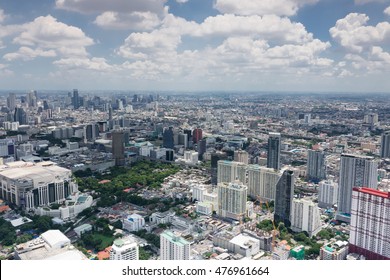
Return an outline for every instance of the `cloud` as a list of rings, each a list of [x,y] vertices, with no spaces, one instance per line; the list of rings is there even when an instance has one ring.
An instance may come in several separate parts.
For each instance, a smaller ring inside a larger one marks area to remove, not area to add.
[[[66,59],[61,59],[53,62],[53,64],[65,69],[83,69],[99,71],[108,71],[113,69],[113,66],[109,65],[106,60],[107,59],[101,58],[64,58]]]
[[[109,11],[107,11],[96,17],[94,23],[99,26],[106,29],[114,29],[137,30],[150,30],[159,25],[161,21],[159,17],[155,14],[150,12],[134,12],[127,14]]]
[[[0,9],[0,23],[4,22],[5,18],[6,20],[6,14],[5,16],[4,10]]]
[[[216,9],[222,13],[228,13],[242,15],[270,15],[291,16],[295,15],[300,8],[305,5],[310,4],[315,4],[320,0],[239,0],[241,1],[233,0],[216,0],[214,7]]]
[[[8,53],[2,57],[6,60],[9,61],[20,59],[27,61],[27,60],[31,60],[37,57],[55,57],[57,53],[53,50],[47,50],[47,51],[37,48],[39,49],[32,49],[28,47],[22,47],[16,52],[12,53]]]
[[[382,3],[389,2],[389,0],[355,0],[355,4],[360,5],[362,5],[375,2],[378,3]]]
[[[166,0],[138,0],[134,1],[122,0],[113,0],[109,1],[103,0],[96,0],[92,1],[88,0],[56,0],[56,8],[84,14],[98,14],[94,22],[97,25],[105,29],[116,29],[139,30],[150,30],[159,25],[167,13]]]
[[[388,7],[384,10],[384,12],[385,14],[390,16],[390,6]]]
[[[186,3],[190,0],[176,0],[177,3]]]
[[[383,42],[386,40],[390,39],[390,22],[381,22],[374,26],[368,26],[366,25],[369,19],[367,15],[363,14],[351,13],[344,18],[337,21],[335,26],[330,29],[330,33],[332,38],[336,41],[340,43],[343,47],[351,51],[356,52],[361,52],[372,46],[374,44]]]
[[[352,73],[359,74],[364,74],[381,70],[390,70],[390,54],[383,49],[390,43],[390,22],[379,22],[376,26],[367,25],[369,18],[367,15],[363,14],[351,13],[344,18],[337,21],[335,26],[330,29],[330,33],[333,39],[341,45],[346,51],[342,65],[340,66],[340,70],[347,70]]]
[[[58,21],[50,15],[46,16],[37,17],[34,21],[21,25],[22,32],[13,39],[13,43],[32,48],[36,47],[35,54],[46,51],[52,54],[55,52],[64,56],[86,56],[87,54],[86,47],[94,44],[94,41],[83,32],[80,28],[68,25]],[[20,57],[25,57],[22,53]]]

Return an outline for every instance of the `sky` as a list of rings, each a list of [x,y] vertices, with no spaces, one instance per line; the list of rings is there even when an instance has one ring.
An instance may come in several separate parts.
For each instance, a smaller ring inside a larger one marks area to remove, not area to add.
[[[0,90],[60,89],[99,90],[246,91],[360,92],[390,92],[390,0],[109,0],[0,0]]]

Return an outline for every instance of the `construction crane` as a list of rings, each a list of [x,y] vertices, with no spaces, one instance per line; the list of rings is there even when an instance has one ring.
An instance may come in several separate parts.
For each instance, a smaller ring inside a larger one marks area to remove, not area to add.
[[[279,223],[278,227],[276,227],[274,220],[275,219],[271,219],[272,225],[273,225],[272,236],[272,244],[271,242],[272,252],[273,252],[276,245],[275,242],[276,244],[276,235],[279,235],[279,229],[281,224]],[[265,203],[267,207],[269,215],[271,214],[270,208],[268,202],[266,201]]]

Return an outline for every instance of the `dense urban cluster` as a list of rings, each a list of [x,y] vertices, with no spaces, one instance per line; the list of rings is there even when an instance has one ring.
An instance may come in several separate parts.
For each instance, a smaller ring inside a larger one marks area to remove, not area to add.
[[[329,260],[390,260],[390,103],[386,95],[344,94],[229,93],[217,92],[200,93],[150,92],[73,92],[7,92],[0,96],[0,180],[0,242],[2,259],[41,260],[51,259],[134,260],[160,259],[165,260],[235,260],[246,259],[301,260],[306,259]]]

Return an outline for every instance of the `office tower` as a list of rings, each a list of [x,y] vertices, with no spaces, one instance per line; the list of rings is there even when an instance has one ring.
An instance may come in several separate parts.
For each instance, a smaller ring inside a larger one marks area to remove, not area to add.
[[[29,107],[33,108],[37,106],[37,92],[35,91],[31,91],[26,94],[26,101],[28,105],[28,107]]]
[[[268,146],[267,162],[267,166],[268,168],[272,168],[278,170],[280,170],[280,155],[281,141],[281,137],[280,133],[269,133]]]
[[[226,153],[222,153],[221,152],[217,153],[212,153],[211,156],[211,183],[212,185],[216,185],[218,181],[218,161],[227,159],[227,157]]]
[[[293,199],[294,193],[294,182],[295,184],[294,172],[291,170],[285,170],[276,185],[275,204],[274,219],[277,223],[282,222],[288,227],[291,225],[290,218]]]
[[[11,112],[14,111],[14,110],[16,106],[16,94],[14,93],[9,93],[9,96],[7,98],[7,106],[8,108]]]
[[[291,214],[291,229],[295,232],[299,232],[306,231],[309,235],[311,237],[317,234],[321,229],[321,223],[320,212],[317,204],[309,200],[303,199],[293,199]]]
[[[218,215],[225,218],[229,218],[237,220],[240,220],[244,218],[246,211],[247,193],[248,187],[239,181],[228,183],[218,183],[218,198],[219,202],[218,209]]]
[[[206,151],[207,146],[206,143],[206,139],[203,139],[198,142],[198,148],[199,160],[203,160],[203,156]]]
[[[351,225],[349,243],[349,252],[362,255],[369,260],[390,260],[390,192],[384,192],[368,188],[354,188],[352,194],[351,217]]]
[[[79,109],[80,105],[80,101],[79,94],[77,89],[74,89],[73,91],[72,104],[74,108],[75,109]]]
[[[119,239],[115,240],[111,248],[110,253],[110,260],[139,260],[139,250],[137,242],[133,238],[129,237],[125,237],[127,238]]]
[[[165,128],[163,134],[163,147],[166,148],[173,149],[174,147],[174,134],[173,127],[168,127],[170,128]]]
[[[186,150],[188,147],[188,139],[187,134],[181,133],[182,134],[178,134],[178,143],[179,145],[183,145]]]
[[[125,164],[125,158],[124,151],[125,153],[124,135],[123,131],[113,131],[112,134],[112,153],[113,157],[115,160],[115,165],[118,166],[124,166]]]
[[[166,155],[165,160],[168,161],[173,161],[174,159],[174,151],[170,149],[166,149]]]
[[[381,148],[380,152],[381,158],[389,158],[390,156],[390,131],[389,131],[382,133],[381,142]]]
[[[99,124],[89,124],[85,126],[85,134],[84,134],[87,141],[94,141],[99,135]]]
[[[241,163],[248,164],[249,162],[249,156],[247,152],[246,151],[238,150],[239,151],[234,151],[234,161],[239,162],[243,162]]]
[[[11,204],[13,204],[26,210],[40,206],[46,206],[53,203],[61,204],[71,194],[77,191],[77,185],[73,182],[71,170],[57,166],[54,162],[43,162],[34,164],[22,162],[16,162],[10,165],[0,173],[0,179],[2,183],[0,187],[0,198],[5,200]]]
[[[228,183],[233,182],[237,180],[245,184],[246,184],[246,167],[248,166],[242,163],[231,161],[227,161],[221,160],[223,161],[218,161],[217,181],[218,185],[220,183]]]
[[[15,107],[14,118],[15,122],[19,122],[20,125],[23,125],[28,124],[28,116],[26,112],[25,112],[23,108],[21,108],[17,107],[16,109]]]
[[[177,235],[170,231],[167,230],[160,234],[160,260],[190,260],[190,243],[181,237]]]
[[[192,139],[192,130],[188,129],[185,129],[184,132],[187,136],[188,141],[189,143]]]
[[[15,140],[11,139],[0,139],[0,157],[6,157],[10,156],[15,157]]]
[[[318,206],[321,208],[330,208],[335,204],[337,203],[338,191],[338,184],[335,182],[331,180],[325,180],[327,181],[322,181],[319,183],[318,198]]]
[[[347,154],[342,154],[341,157],[338,201],[338,207],[336,219],[350,223],[350,217],[352,194],[352,187],[366,187],[375,189],[377,186],[378,170],[378,163],[371,157]]]
[[[49,106],[48,101],[44,100],[43,103],[43,109],[45,110],[49,110],[50,109]]]
[[[322,180],[326,179],[326,171],[325,152],[321,151],[308,150],[307,161],[307,176],[308,180],[317,183]]]
[[[262,167],[258,165],[250,165],[247,167],[248,177],[248,195],[255,199],[259,198],[263,201],[275,200],[276,185],[280,177],[280,172],[270,168]]]
[[[199,141],[203,138],[202,134],[203,135],[202,129],[198,128],[197,128],[193,130],[193,136],[192,134],[193,143],[195,144],[199,142],[197,141]]]

